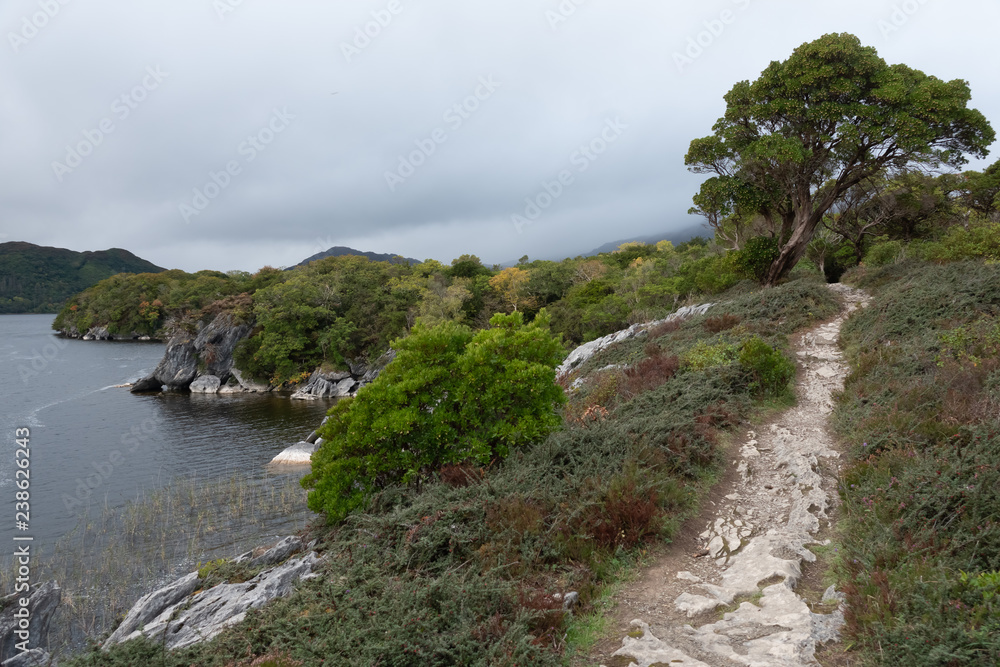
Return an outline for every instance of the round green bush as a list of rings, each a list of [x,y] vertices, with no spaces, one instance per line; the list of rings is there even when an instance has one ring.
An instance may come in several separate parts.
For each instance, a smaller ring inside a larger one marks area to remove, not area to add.
[[[759,337],[755,336],[745,341],[741,346],[738,359],[740,364],[749,374],[751,378],[751,388],[754,392],[766,395],[779,396],[786,391],[789,383],[795,374],[795,365],[779,351],[774,349]]]
[[[772,237],[760,236],[749,239],[741,250],[734,253],[733,263],[737,273],[747,278],[763,282],[772,264],[778,257],[780,253],[778,240]]]
[[[506,457],[512,449],[543,440],[562,423],[556,408],[566,401],[562,390],[555,382],[555,368],[564,355],[561,343],[549,332],[549,317],[543,308],[531,324],[524,325],[522,312],[493,315],[491,328],[474,333],[468,327],[449,321],[433,327],[415,326],[410,336],[393,342],[397,357],[373,383],[362,388],[354,399],[343,399],[329,411],[329,419],[319,432],[324,441],[312,458],[312,472],[301,481],[310,490],[308,501],[311,510],[325,513],[329,522],[338,522],[380,490],[395,484],[420,484],[446,465],[472,462],[481,466]]]

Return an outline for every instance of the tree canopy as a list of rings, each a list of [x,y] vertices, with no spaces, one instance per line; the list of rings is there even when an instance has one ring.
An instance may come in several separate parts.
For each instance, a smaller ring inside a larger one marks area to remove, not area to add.
[[[704,213],[711,223],[736,214],[760,216],[769,223],[769,234],[779,242],[781,249],[762,282],[771,286],[788,274],[802,256],[823,216],[854,186],[881,173],[894,174],[906,169],[958,167],[966,162],[966,153],[983,158],[996,135],[983,114],[967,106],[971,96],[968,84],[960,79],[946,82],[902,64],[890,65],[849,33],[827,35],[798,47],[786,61],[773,61],[756,81],[740,81],[726,94],[727,112],[713,126],[713,135],[693,140],[685,160],[692,172],[712,174],[695,198],[696,212]]]

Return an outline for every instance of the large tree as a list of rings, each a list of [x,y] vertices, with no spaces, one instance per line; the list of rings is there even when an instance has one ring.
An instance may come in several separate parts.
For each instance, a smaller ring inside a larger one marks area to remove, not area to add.
[[[981,112],[968,108],[970,93],[967,82],[960,80],[946,82],[906,66],[886,64],[872,47],[864,47],[854,35],[829,34],[797,48],[785,62],[772,62],[755,82],[739,82],[726,94],[727,110],[713,127],[713,135],[692,141],[685,162],[693,172],[716,174],[703,187],[699,203],[718,201],[720,185],[733,194],[735,209],[749,201],[776,229],[781,249],[763,281],[772,286],[785,276],[804,254],[816,228],[828,212],[852,186],[883,172],[891,175],[904,169],[958,167],[966,162],[966,152],[982,158],[996,135]]]

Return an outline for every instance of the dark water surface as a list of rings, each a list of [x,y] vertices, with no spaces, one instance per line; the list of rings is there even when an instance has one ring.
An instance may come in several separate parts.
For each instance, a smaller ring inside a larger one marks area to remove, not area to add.
[[[0,322],[0,434],[3,445],[0,457],[0,550],[5,556],[13,551],[13,536],[33,535],[36,548],[49,549],[78,524],[80,511],[95,512],[106,506],[114,508],[180,478],[197,477],[212,482],[238,473],[265,478],[271,458],[290,444],[302,439],[320,423],[330,403],[293,401],[273,395],[197,395],[173,393],[137,396],[116,385],[132,382],[153,371],[164,351],[163,344],[134,342],[90,342],[60,339],[52,334],[52,315],[1,315]],[[29,531],[15,530],[15,429],[30,428],[30,520]]]

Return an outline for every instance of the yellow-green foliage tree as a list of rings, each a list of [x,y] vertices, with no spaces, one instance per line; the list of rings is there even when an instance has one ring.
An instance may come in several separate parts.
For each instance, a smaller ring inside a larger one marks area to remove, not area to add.
[[[511,307],[515,312],[531,304],[532,299],[528,291],[530,276],[529,271],[516,267],[509,267],[492,277],[489,281],[490,286],[499,294],[504,303]]]

